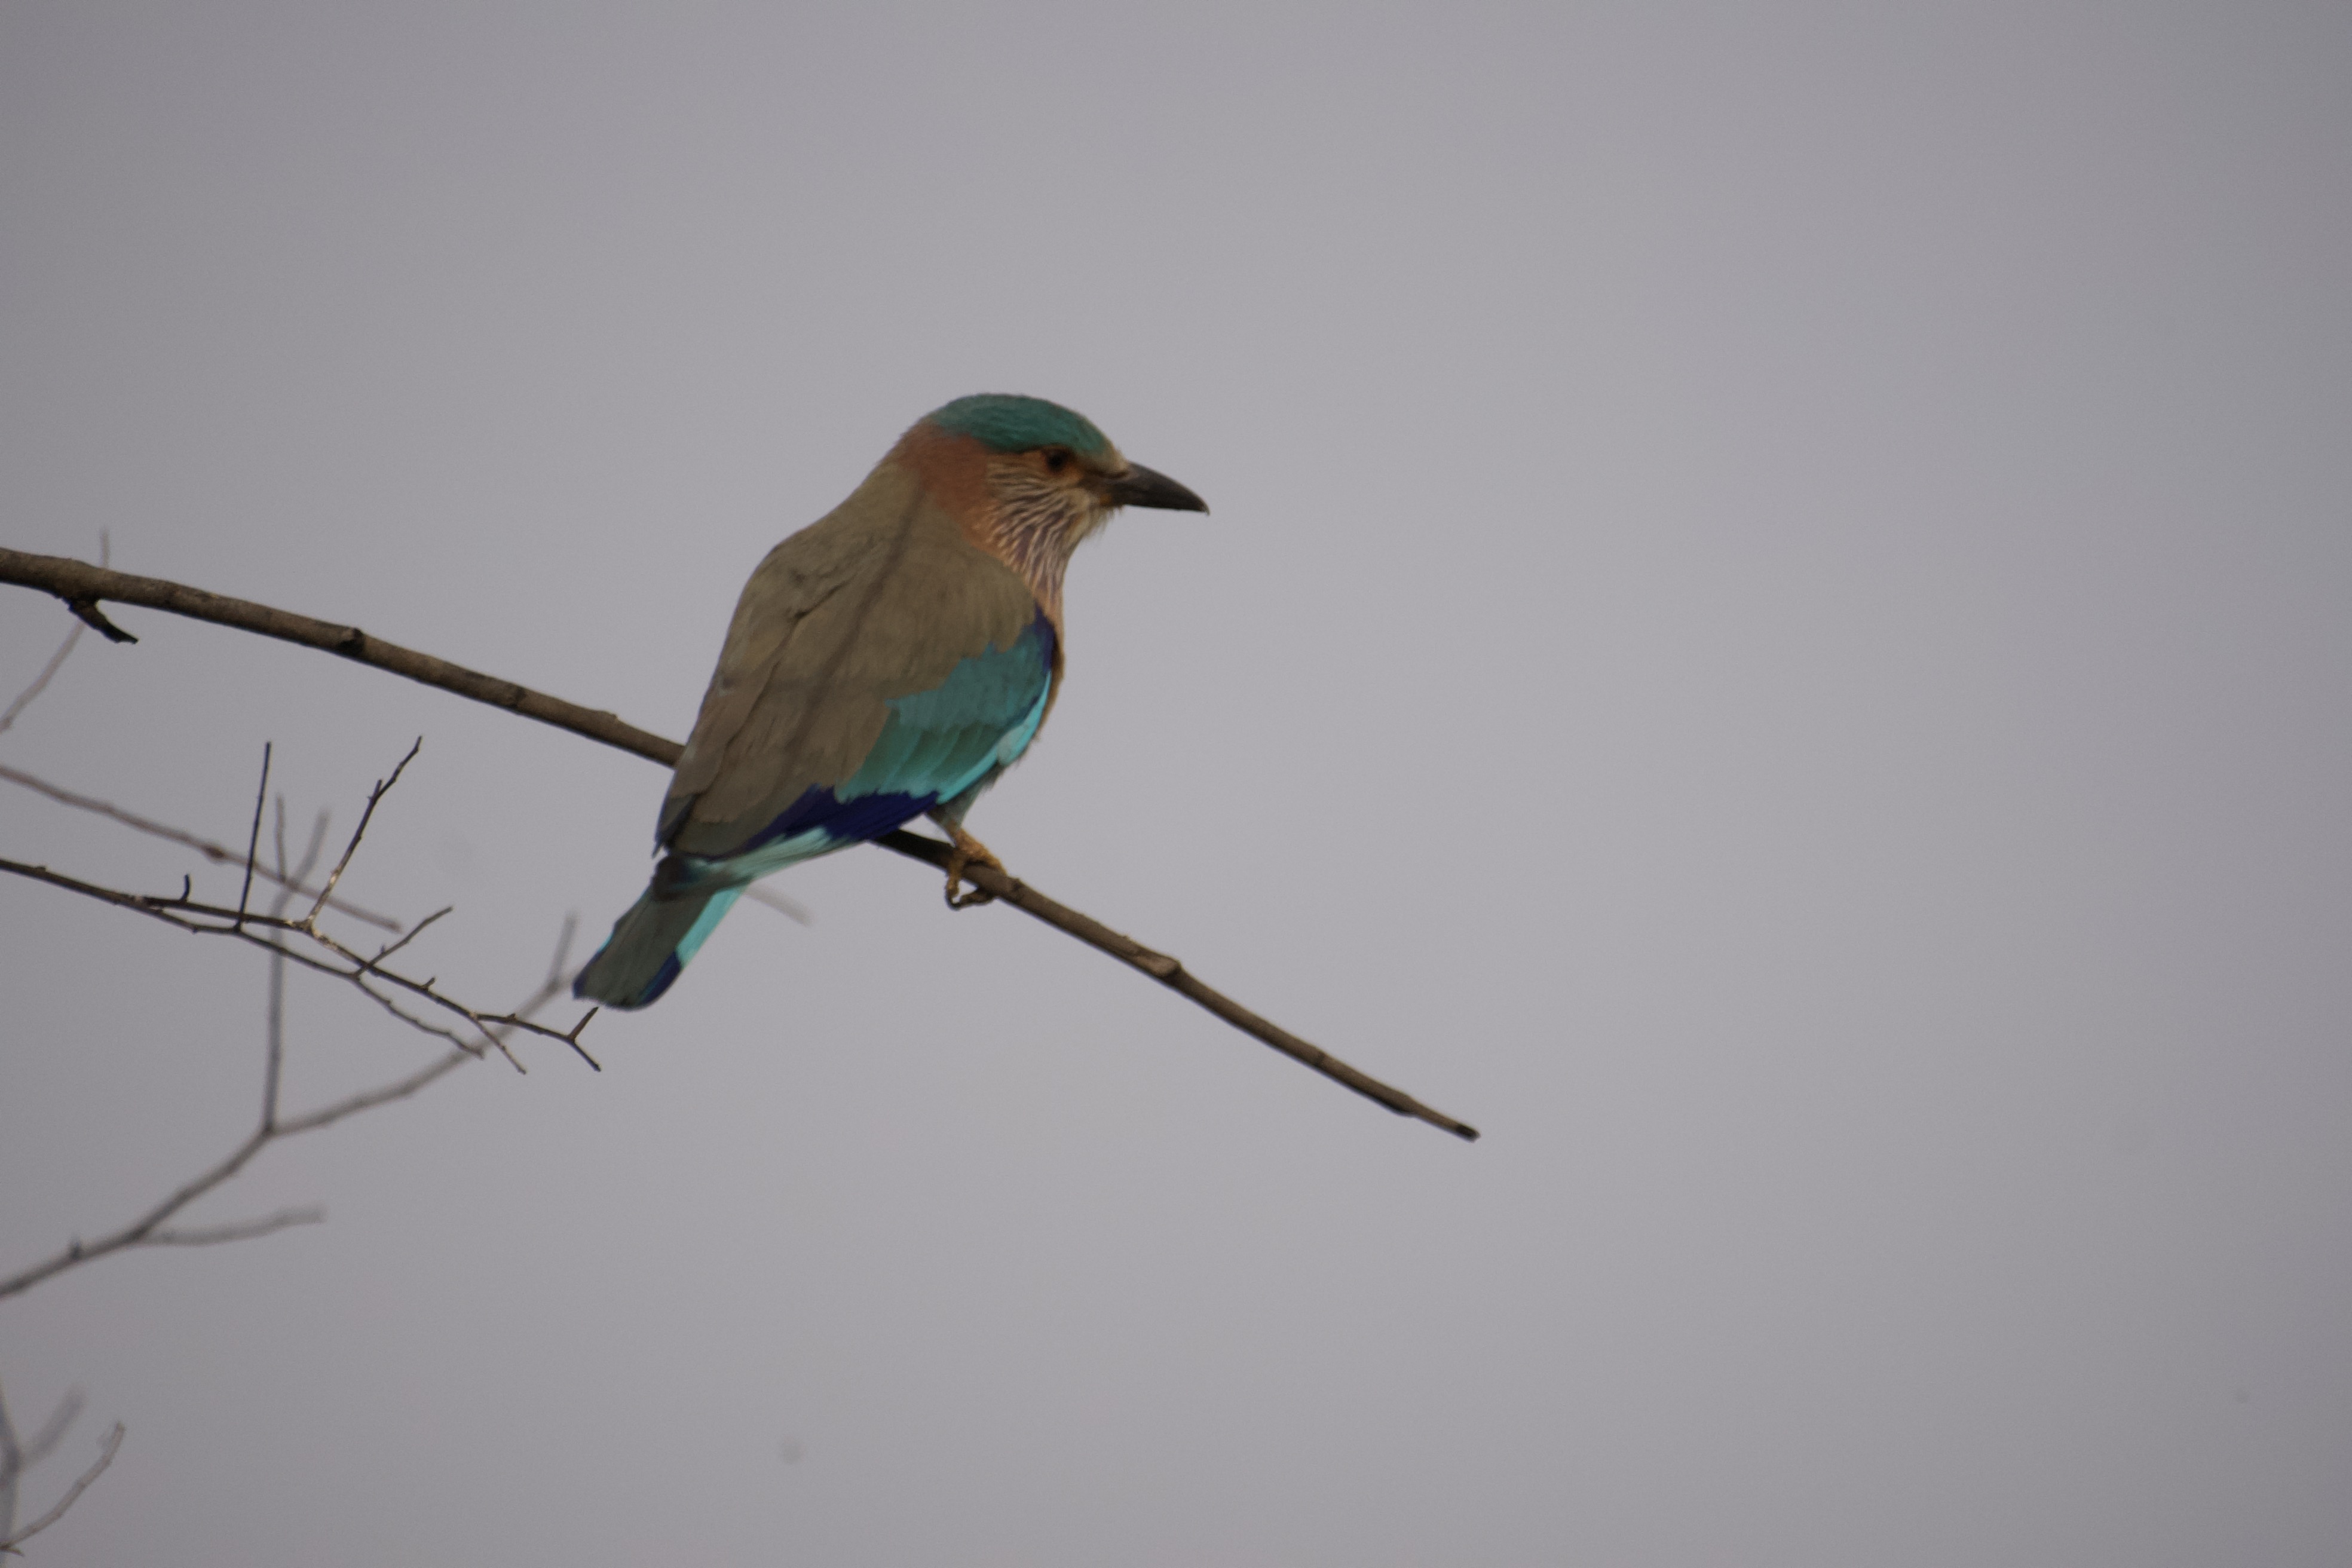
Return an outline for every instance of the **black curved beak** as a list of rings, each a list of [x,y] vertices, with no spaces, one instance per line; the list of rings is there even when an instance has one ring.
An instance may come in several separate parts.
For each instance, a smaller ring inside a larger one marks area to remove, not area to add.
[[[1192,490],[1173,479],[1140,465],[1130,465],[1127,471],[1110,480],[1105,493],[1112,505],[1208,512],[1208,505]]]

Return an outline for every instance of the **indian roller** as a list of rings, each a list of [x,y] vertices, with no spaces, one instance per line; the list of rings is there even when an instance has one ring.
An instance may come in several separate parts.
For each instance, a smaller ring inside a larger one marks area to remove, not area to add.
[[[1002,863],[961,826],[974,801],[1030,747],[1052,708],[1064,668],[1063,578],[1073,552],[1123,505],[1206,512],[1206,503],[1183,485],[1127,459],[1089,420],[1037,397],[982,394],[950,402],[914,425],[841,506],[772,549],[742,590],[699,712],[660,809],[651,883],[574,981],[573,994],[627,1010],[649,1005],[669,988],[748,884],[784,867],[875,837],[926,815],[952,839],[945,894],[953,908],[967,868]]]

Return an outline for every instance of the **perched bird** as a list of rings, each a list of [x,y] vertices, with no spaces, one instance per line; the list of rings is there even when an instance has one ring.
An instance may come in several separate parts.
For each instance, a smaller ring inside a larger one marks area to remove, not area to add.
[[[1126,459],[1092,423],[1069,409],[1033,397],[985,394],[952,401],[913,426],[839,508],[774,547],[744,586],[695,726],[661,807],[656,842],[662,854],[647,889],[573,983],[575,995],[631,1010],[661,997],[749,883],[789,865],[877,837],[926,814],[953,840],[945,893],[954,908],[966,867],[1002,865],[961,824],[973,801],[1029,748],[1051,708],[1064,667],[1063,578],[1073,551],[1122,506],[1206,511],[1206,503],[1183,485]]]

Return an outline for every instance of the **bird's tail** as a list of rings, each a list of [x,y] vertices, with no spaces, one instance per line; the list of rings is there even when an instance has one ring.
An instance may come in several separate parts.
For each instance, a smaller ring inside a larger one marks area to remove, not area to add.
[[[572,984],[573,995],[626,1011],[645,1007],[662,996],[744,889],[741,884],[702,892],[686,892],[658,900],[651,888],[618,920],[605,943],[580,972]]]

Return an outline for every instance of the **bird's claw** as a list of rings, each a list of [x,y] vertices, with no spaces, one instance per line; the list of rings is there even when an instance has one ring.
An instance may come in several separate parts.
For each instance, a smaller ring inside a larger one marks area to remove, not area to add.
[[[960,891],[963,875],[968,867],[979,864],[1003,872],[1003,863],[977,839],[959,828],[953,830],[953,847],[946,864],[945,900],[951,910],[961,910],[994,901],[996,895],[975,885],[968,893]]]

